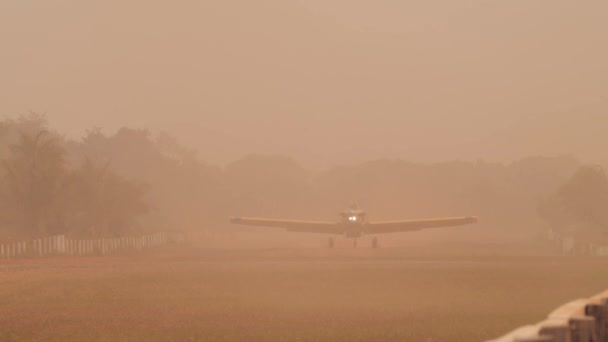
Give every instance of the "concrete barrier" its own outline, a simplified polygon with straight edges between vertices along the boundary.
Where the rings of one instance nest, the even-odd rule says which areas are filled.
[[[557,308],[548,315],[547,319],[536,324],[523,326],[499,338],[487,341],[490,342],[535,342],[539,341],[564,342],[608,342],[608,290],[586,299],[580,299],[569,302]]]

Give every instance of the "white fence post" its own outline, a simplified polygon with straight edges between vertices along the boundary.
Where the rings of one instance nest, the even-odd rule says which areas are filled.
[[[186,238],[185,234],[181,232],[156,232],[151,234],[136,236],[126,236],[110,238],[105,238],[81,240],[70,240],[64,235],[56,235],[30,240],[0,244],[0,259],[10,259],[24,257],[28,256],[33,257],[58,256],[64,255],[69,256],[106,255],[113,252],[134,250],[141,251],[145,249],[177,243],[181,243],[185,242]],[[603,254],[603,248],[598,248],[598,254]]]
[[[66,253],[65,235],[60,235],[59,238],[59,252],[61,255],[65,255]]]

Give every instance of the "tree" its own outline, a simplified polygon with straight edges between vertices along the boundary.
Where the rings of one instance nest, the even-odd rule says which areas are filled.
[[[99,166],[87,159],[80,167],[73,169],[67,168],[65,144],[57,135],[42,130],[34,134],[21,132],[18,143],[8,145],[8,157],[3,160],[3,174],[0,195],[0,223],[5,227],[12,227],[21,235],[33,237],[56,233],[70,233],[93,236],[122,235],[125,231],[134,226],[137,217],[147,212],[148,206],[144,198],[148,186],[126,179],[110,170],[109,163]]]
[[[65,201],[64,190],[67,184],[66,172],[64,162],[64,151],[58,138],[52,135],[47,131],[41,131],[34,135],[21,133],[19,143],[10,145],[9,150],[9,156],[3,163],[6,179],[5,188],[3,192],[3,201],[8,212],[6,216],[11,223],[20,227],[23,234],[33,236],[45,234],[53,230],[60,229],[64,218],[61,214]]]
[[[140,183],[128,180],[116,174],[109,169],[110,163],[99,166],[87,159],[80,168],[74,171],[71,176],[71,198],[73,218],[71,225],[72,232],[94,236],[122,235],[133,226],[137,217],[147,212],[149,207],[143,198],[148,187]]]
[[[290,158],[282,156],[250,155],[228,165],[224,170],[224,177],[230,205],[235,211],[240,212],[252,211],[258,214],[273,215],[297,215],[310,214],[309,210],[305,210],[310,204],[310,179],[309,172],[295,161]]]
[[[597,238],[608,234],[608,179],[603,169],[597,166],[584,166],[579,169],[574,176],[561,186],[554,196],[543,201],[539,206],[539,214],[553,229],[559,232],[574,235],[580,238]]]

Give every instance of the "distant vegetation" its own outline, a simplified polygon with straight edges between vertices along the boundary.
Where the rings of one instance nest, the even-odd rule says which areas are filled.
[[[321,172],[313,172],[287,157],[279,156],[251,155],[222,167],[210,165],[198,159],[194,151],[179,145],[175,139],[166,134],[154,137],[145,130],[124,128],[111,135],[95,129],[91,130],[79,141],[72,141],[50,128],[43,116],[32,114],[0,122],[0,157],[3,163],[0,175],[0,231],[6,236],[24,235],[37,236],[53,233],[93,236],[123,235],[137,230],[180,229],[217,231],[221,229],[241,229],[226,225],[227,217],[233,215],[253,215],[334,220],[338,211],[355,200],[365,207],[375,220],[460,215],[480,215],[482,223],[478,227],[482,230],[528,232],[537,231],[547,223],[556,224],[556,209],[571,192],[567,182],[582,165],[571,157],[541,157],[527,158],[507,165],[482,161],[470,162],[459,161],[431,164],[420,164],[397,160],[379,160],[358,164],[335,167]],[[558,189],[562,189],[557,199],[548,200]],[[221,148],[221,142],[208,148]],[[578,187],[571,179],[571,187]]]
[[[576,174],[561,185],[554,194],[540,203],[539,208],[539,214],[557,234],[576,237],[581,243],[603,241],[608,237],[608,178],[602,168],[597,166],[584,166],[579,169]]]
[[[149,207],[144,197],[147,187],[140,182],[128,180],[111,169],[108,160],[104,163],[93,161],[87,157],[79,158],[70,153],[76,147],[84,144],[70,143],[56,133],[50,132],[43,117],[34,114],[14,121],[9,120],[2,123],[2,152],[3,166],[0,193],[1,207],[0,216],[2,227],[16,235],[34,237],[60,233],[68,233],[91,236],[107,236],[120,235],[133,226],[137,217],[148,212]],[[79,159],[78,163],[70,163],[70,159]]]

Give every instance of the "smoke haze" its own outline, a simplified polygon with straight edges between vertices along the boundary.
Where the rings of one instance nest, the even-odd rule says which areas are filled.
[[[163,341],[486,341],[521,325],[539,321],[562,303],[559,320],[550,319],[552,332],[593,337],[605,321],[602,307],[608,292],[594,298],[593,305],[569,301],[601,292],[608,280],[608,219],[608,145],[608,19],[608,1],[535,0],[239,0],[0,0],[0,341]],[[539,325],[517,331],[544,334]],[[356,202],[363,211],[339,212]]]
[[[0,75],[0,115],[10,116],[31,111],[46,113],[57,129],[76,139],[93,126],[112,134],[122,125],[169,132],[186,145],[197,147],[201,159],[222,165],[252,153],[277,153],[291,156],[311,167],[324,167],[379,158],[398,158],[416,161],[436,161],[457,159],[511,161],[524,156],[570,154],[586,162],[604,162],[608,121],[605,91],[608,85],[608,49],[604,43],[608,25],[604,19],[608,4],[603,1],[588,1],[583,4],[569,1],[407,1],[309,1],[295,0],[174,2],[150,1],[54,1],[8,0],[0,3]]]

